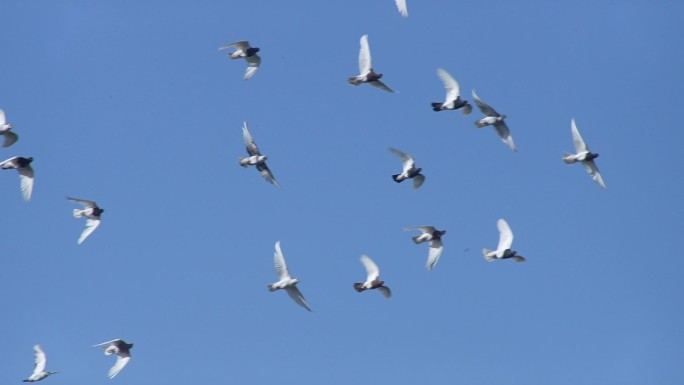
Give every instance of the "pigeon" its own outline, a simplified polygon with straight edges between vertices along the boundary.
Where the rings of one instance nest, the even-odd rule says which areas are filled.
[[[390,288],[384,285],[384,281],[379,280],[379,274],[380,272],[378,267],[367,255],[362,255],[360,259],[365,268],[367,272],[367,278],[366,282],[360,283],[354,283],[353,285],[356,291],[360,292],[371,289],[378,289],[385,298],[388,299],[391,297],[391,292]]]
[[[279,240],[275,244],[274,263],[277,276],[279,280],[272,284],[268,285],[268,289],[272,292],[281,289],[285,289],[290,297],[299,305],[312,312],[312,310],[299,290],[296,285],[299,283],[299,279],[291,277],[288,271],[283,254],[282,253]]]
[[[105,210],[97,206],[96,202],[82,199],[67,197],[68,200],[73,202],[82,204],[85,209],[73,209],[73,216],[76,218],[87,217],[86,227],[81,234],[77,242],[79,245],[93,232],[100,226],[100,216]]]
[[[596,181],[603,189],[607,188],[594,161],[600,154],[590,152],[586,144],[580,135],[575,123],[575,119],[571,119],[571,128],[574,146],[577,154],[564,153],[563,160],[566,164],[572,164],[581,161],[585,168],[594,181]]]
[[[493,125],[503,142],[513,151],[517,151],[516,147],[513,141],[513,139],[505,122],[506,115],[499,114],[492,107],[480,100],[474,90],[472,92],[473,99],[480,110],[486,117],[475,122],[475,127],[481,128],[486,126]]]
[[[378,74],[373,71],[369,46],[368,41],[368,35],[363,35],[360,40],[359,65],[359,70],[360,74],[354,77],[349,77],[348,82],[353,85],[356,86],[363,83],[367,83],[373,86],[388,92],[393,93],[395,92],[379,80],[384,74]]]
[[[239,164],[245,168],[250,166],[255,165],[257,169],[265,180],[277,187],[279,186],[272,173],[266,164],[267,156],[261,155],[257,146],[250,133],[246,122],[244,122],[242,127],[243,131],[243,137],[248,155],[250,157],[239,157]]]
[[[408,12],[407,7],[406,0],[395,0],[396,5],[400,13],[403,17],[408,17]]]
[[[39,345],[34,345],[33,349],[35,354],[35,364],[33,373],[28,378],[23,380],[23,382],[34,382],[42,380],[49,376],[60,372],[56,371],[45,371],[46,363],[47,362],[45,354]]]
[[[257,54],[260,50],[260,48],[250,46],[248,41],[239,41],[220,47],[219,50],[224,50],[235,46],[236,50],[226,55],[231,59],[237,59],[244,58],[247,62],[247,68],[244,75],[244,80],[248,80],[252,78],[260,65],[261,59]]]
[[[482,251],[485,259],[490,262],[497,259],[505,259],[512,258],[517,262],[525,262],[525,258],[517,254],[517,252],[510,249],[514,236],[507,222],[503,219],[499,219],[497,222],[497,227],[499,231],[499,242],[496,250],[491,250],[484,248]]]
[[[440,68],[436,72],[444,84],[446,91],[446,97],[444,102],[435,102],[431,103],[434,111],[438,112],[444,110],[453,110],[460,109],[464,115],[469,115],[472,110],[472,106],[466,101],[460,98],[460,89],[459,85],[453,77],[448,72]]]
[[[117,339],[94,345],[93,347],[108,345],[104,349],[104,354],[108,356],[113,354],[117,354],[117,359],[115,365],[109,370],[108,375],[110,379],[114,378],[127,364],[131,360],[130,350],[133,346],[133,344],[129,344],[121,339]]]
[[[6,123],[6,116],[4,110],[0,108],[0,133],[4,138],[4,142],[2,147],[8,147],[15,143],[18,139],[18,135],[11,131],[14,125]]]
[[[426,267],[429,270],[433,269],[439,260],[443,250],[443,246],[441,238],[446,232],[446,230],[441,231],[432,226],[422,226],[418,227],[408,227],[404,229],[406,231],[419,230],[423,233],[417,236],[411,237],[415,244],[421,244],[419,243],[429,242],[429,252]]]
[[[23,157],[15,156],[0,163],[0,168],[5,169],[17,169],[20,177],[20,185],[23,197],[26,202],[30,201],[32,193],[34,181],[34,172],[30,164],[34,159],[31,157]]]
[[[402,165],[403,169],[401,174],[392,175],[393,180],[398,183],[400,183],[407,179],[413,179],[412,186],[413,184],[413,189],[417,189],[423,184],[425,180],[425,176],[421,174],[422,168],[415,168],[415,160],[410,155],[399,150],[393,148],[389,148],[390,151],[402,159]]]

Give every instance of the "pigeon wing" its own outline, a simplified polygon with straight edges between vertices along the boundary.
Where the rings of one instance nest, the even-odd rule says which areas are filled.
[[[377,265],[367,256],[363,254],[360,258],[360,259],[365,268],[367,272],[367,281],[372,281],[379,277],[379,269]]]
[[[573,143],[577,154],[589,151],[576,126],[574,119],[574,117],[571,121],[571,130],[573,138]]]
[[[415,162],[413,158],[408,154],[394,148],[389,148],[389,151],[399,157],[402,161],[403,172],[406,172],[412,168]]]
[[[381,286],[377,288],[380,293],[387,299],[389,299],[391,296],[391,291],[389,287],[385,286]]]
[[[360,40],[359,63],[359,67],[360,75],[364,75],[368,73],[372,69],[371,57],[368,40],[368,35],[363,35]]]
[[[264,161],[263,163],[259,163],[255,166],[265,180],[272,184],[276,187],[279,187],[279,185],[275,179],[272,173]]]
[[[46,356],[40,345],[34,345],[33,349],[34,349],[35,360],[34,361],[35,364],[33,374],[34,375],[38,374],[44,371],[46,366]]]
[[[370,85],[380,89],[391,93],[395,93],[395,91],[394,91],[387,86],[387,85],[382,82],[378,80],[377,80],[367,83],[370,84]]]
[[[27,202],[31,200],[32,191],[34,183],[34,172],[30,165],[23,168],[18,169],[19,174],[20,178],[20,185],[22,193],[24,198]]]
[[[67,197],[68,200],[77,203],[81,204],[86,208],[93,208],[97,207],[97,206],[96,202],[88,200],[70,197]]]
[[[256,72],[261,62],[261,57],[255,54],[251,56],[246,58],[245,58],[248,64],[244,76],[244,80],[248,80],[252,78]]]
[[[431,234],[436,230],[435,227],[431,226],[418,226],[416,227],[405,227],[404,230],[407,231],[419,230],[424,233],[429,233]]]
[[[115,345],[122,341],[120,340],[122,339],[116,339],[108,341],[98,344],[92,345],[92,347],[95,347],[107,345]]]
[[[420,187],[421,187],[425,180],[425,176],[422,174],[418,174],[412,178],[412,187],[414,190],[419,188]]]
[[[99,219],[88,218],[86,222],[86,227],[81,234],[77,242],[79,245],[83,243],[99,226],[101,222]]]
[[[443,249],[443,245],[441,240],[432,239],[429,244],[429,250],[428,259],[425,267],[429,270],[433,269],[439,260],[441,256]]]
[[[274,262],[276,274],[279,280],[287,279],[291,278],[287,269],[286,263],[280,246],[280,241],[276,241],[275,245]]]
[[[243,137],[247,152],[250,156],[260,155],[260,154],[259,150],[248,129],[248,126],[246,122],[243,122]]]
[[[290,286],[286,288],[286,290],[288,294],[295,302],[309,311],[313,311],[312,310],[304,298],[299,289],[295,286]]]
[[[444,84],[447,93],[446,94],[445,103],[453,101],[460,97],[460,89],[459,85],[453,77],[446,71],[440,68],[436,71],[438,75]]]
[[[4,142],[2,146],[3,147],[8,147],[15,143],[18,139],[18,135],[15,133],[11,131],[6,131],[2,134],[4,137]]]
[[[497,251],[502,251],[510,248],[512,244],[514,236],[507,222],[503,219],[499,219],[497,222],[497,227],[499,231],[500,235],[498,244]]]
[[[0,126],[6,124],[6,117],[5,113],[3,109],[0,109]]]
[[[238,41],[233,43],[219,47],[219,50],[222,50],[234,47],[239,50],[245,50],[250,47],[249,42],[247,41]]]
[[[129,353],[119,352],[114,366],[109,369],[108,376],[111,379],[118,375],[123,368],[127,365],[131,358]]]
[[[478,107],[483,114],[487,116],[492,116],[496,117],[500,116],[493,108],[481,100],[477,95],[475,91],[476,90],[472,90],[472,95],[475,102]]]
[[[589,160],[591,161],[584,161],[582,162],[585,167],[585,168],[594,181],[596,181],[602,188],[606,188],[605,184],[595,163],[593,160]]]
[[[403,17],[408,17],[408,12],[407,7],[406,0],[395,0],[396,5],[398,9],[398,10]]]
[[[516,152],[517,150],[509,130],[505,122],[503,121],[498,121],[494,123],[494,127],[504,143],[513,151]]]

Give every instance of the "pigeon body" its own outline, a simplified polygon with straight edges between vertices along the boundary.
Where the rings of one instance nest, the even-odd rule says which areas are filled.
[[[133,346],[133,343],[129,344],[121,339],[116,339],[99,344],[93,345],[93,347],[100,346],[104,346],[104,354],[108,356],[115,354],[118,356],[114,366],[109,370],[108,375],[109,379],[113,378],[120,373],[123,368],[127,365],[131,358],[130,350]]]
[[[73,202],[82,204],[85,209],[73,209],[73,216],[76,218],[87,217],[86,226],[81,235],[76,243],[80,245],[83,241],[99,227],[101,214],[105,211],[101,208],[93,201],[82,199],[67,197],[68,200]]]
[[[460,109],[464,115],[469,115],[472,110],[472,106],[467,101],[460,98],[460,86],[452,76],[446,71],[440,68],[436,72],[444,84],[446,91],[445,102],[435,102],[431,103],[434,111],[438,112],[444,110],[453,110]]]
[[[512,244],[514,236],[507,222],[503,219],[499,219],[497,222],[497,227],[499,231],[499,242],[496,250],[483,249],[483,255],[486,260],[490,262],[499,259],[507,259],[511,258],[518,262],[525,262],[525,258],[517,254],[518,253],[510,248]]]
[[[272,284],[268,285],[268,289],[272,292],[277,290],[284,289],[288,294],[296,303],[311,312],[312,310],[299,290],[296,285],[299,283],[299,279],[291,277],[288,271],[286,263],[280,247],[280,241],[275,243],[274,263],[277,276],[279,280]]]
[[[367,272],[367,278],[365,282],[358,282],[353,284],[353,286],[357,292],[361,292],[367,290],[374,289],[378,289],[385,298],[388,299],[391,297],[391,292],[390,288],[384,285],[384,281],[380,280],[379,277],[380,272],[378,267],[367,255],[362,255],[360,259],[365,268]]]
[[[348,78],[348,82],[353,85],[356,86],[363,83],[367,83],[375,87],[391,93],[395,92],[378,79],[382,78],[383,74],[379,74],[374,72],[372,64],[371,57],[367,35],[363,35],[360,40],[359,65],[359,75]]]
[[[2,147],[8,147],[15,143],[18,139],[18,135],[12,131],[13,125],[7,123],[5,113],[3,109],[0,109],[0,135],[3,135],[4,141]]]
[[[243,124],[243,137],[247,152],[249,157],[239,157],[239,164],[243,167],[255,166],[265,180],[277,187],[279,186],[272,173],[266,164],[267,156],[261,155],[257,146],[250,133],[246,121]]]
[[[412,186],[413,184],[413,189],[417,189],[423,184],[425,180],[425,176],[421,174],[422,168],[416,168],[414,158],[408,154],[401,151],[393,148],[389,148],[390,152],[391,152],[397,156],[402,160],[402,171],[400,174],[396,174],[392,175],[393,180],[398,183],[399,183],[407,179],[413,179]]]
[[[594,161],[600,154],[590,152],[586,144],[580,134],[576,126],[574,119],[571,119],[571,130],[573,138],[573,142],[576,152],[575,154],[564,153],[563,160],[566,164],[573,164],[577,162],[581,162],[593,180],[597,182],[602,188],[606,188],[605,184],[597,167]]]
[[[53,374],[60,373],[56,371],[45,371],[46,363],[46,356],[40,345],[34,345],[34,370],[32,374],[27,378],[22,381],[25,382],[34,382],[42,380]]]
[[[219,50],[228,49],[232,47],[236,50],[226,55],[231,59],[245,59],[248,65],[244,75],[244,80],[248,80],[252,78],[256,72],[260,64],[261,60],[260,56],[256,53],[260,51],[260,48],[250,46],[248,41],[239,41],[220,47]]]
[[[441,231],[432,226],[422,226],[418,227],[408,227],[403,230],[408,231],[419,230],[422,232],[420,235],[411,237],[415,244],[421,244],[419,243],[429,242],[429,250],[426,268],[429,270],[433,269],[441,256],[443,249],[443,245],[441,239],[446,232],[446,230]]]
[[[472,94],[473,98],[476,104],[485,117],[475,122],[475,126],[479,128],[485,127],[491,125],[496,129],[497,133],[505,144],[513,151],[517,151],[515,144],[505,121],[506,116],[498,113],[490,106],[481,100],[473,89]]]
[[[34,172],[30,164],[34,159],[31,157],[23,157],[15,156],[0,163],[0,168],[5,169],[15,169],[18,171],[20,178],[20,186],[24,200],[28,202],[31,198],[34,181]]]

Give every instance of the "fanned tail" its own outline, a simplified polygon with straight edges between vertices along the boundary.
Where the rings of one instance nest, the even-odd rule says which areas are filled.
[[[431,105],[434,111],[438,112],[442,110],[442,103],[436,102],[432,102]]]
[[[75,218],[79,218],[83,216],[84,215],[83,212],[84,210],[77,209],[73,209],[73,215]]]
[[[490,249],[483,248],[482,252],[485,259],[489,262],[490,262],[496,259],[495,256],[491,255],[495,252],[492,250],[488,250]]]
[[[363,283],[354,283],[353,285],[355,290],[358,292],[363,292],[361,291],[367,290],[363,287]]]

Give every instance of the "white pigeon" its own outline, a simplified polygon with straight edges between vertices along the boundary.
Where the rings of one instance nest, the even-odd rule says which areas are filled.
[[[219,50],[227,49],[233,47],[237,49],[227,55],[231,59],[239,59],[244,58],[248,65],[244,75],[244,80],[248,80],[252,78],[256,72],[261,62],[261,57],[256,53],[260,51],[260,48],[250,46],[248,41],[239,41],[220,47]]]
[[[111,367],[108,373],[108,377],[111,379],[118,375],[123,368],[127,365],[131,358],[130,350],[133,346],[133,343],[129,344],[121,339],[117,339],[94,345],[92,346],[94,347],[107,345],[104,348],[104,354],[108,356],[114,354],[118,355],[115,365]]]
[[[453,110],[460,109],[464,115],[469,115],[472,110],[472,106],[467,101],[460,98],[460,87],[456,80],[446,71],[440,67],[436,72],[444,84],[446,91],[445,102],[435,102],[431,103],[434,111],[438,112],[444,110]]]
[[[60,372],[56,371],[45,371],[46,364],[47,360],[44,352],[39,345],[34,345],[35,361],[34,371],[28,378],[23,380],[23,382],[34,382],[39,381],[44,379],[50,375],[55,374]]]
[[[517,151],[515,144],[508,128],[505,122],[506,115],[499,114],[490,106],[481,100],[473,89],[472,94],[473,98],[476,104],[485,117],[475,122],[476,127],[481,128],[486,126],[493,125],[501,139],[513,152]]]
[[[503,219],[499,219],[497,222],[497,227],[499,231],[499,242],[496,250],[491,250],[484,248],[482,251],[485,259],[490,262],[497,259],[505,259],[512,258],[517,262],[525,262],[525,258],[517,254],[517,252],[510,249],[514,236],[507,222]]]
[[[75,198],[67,197],[68,200],[73,202],[82,204],[85,209],[73,209],[73,216],[76,218],[87,217],[86,227],[81,234],[77,242],[79,245],[93,232],[98,228],[101,222],[100,218],[105,209],[101,208],[93,201]]]
[[[400,13],[403,17],[408,17],[408,12],[407,7],[406,0],[395,0],[396,5]]]
[[[585,168],[594,181],[596,181],[601,187],[606,188],[605,184],[597,167],[594,161],[600,154],[590,152],[586,144],[582,138],[577,128],[573,117],[571,120],[571,130],[573,138],[573,143],[577,154],[564,153],[563,160],[566,164],[572,164],[581,161]]]
[[[401,151],[393,148],[388,148],[391,152],[401,158],[402,162],[402,173],[392,175],[393,180],[398,183],[400,183],[407,179],[413,179],[412,183],[413,189],[417,189],[423,184],[425,180],[425,176],[421,174],[422,168],[416,168],[414,158],[408,154]]]
[[[247,152],[249,157],[239,157],[239,164],[244,168],[255,165],[257,169],[265,180],[277,187],[279,186],[272,173],[266,164],[267,156],[261,155],[257,146],[250,133],[246,122],[244,122],[242,127],[243,131],[243,137]]]
[[[368,40],[368,35],[363,35],[360,40],[359,65],[359,75],[348,78],[348,82],[353,85],[356,86],[363,83],[367,83],[375,87],[391,93],[395,92],[378,79],[382,78],[383,74],[376,74],[373,70]]]
[[[295,302],[309,311],[313,311],[312,310],[299,290],[296,285],[299,283],[299,279],[293,278],[290,275],[287,268],[284,257],[281,250],[280,241],[275,243],[274,263],[277,276],[279,280],[272,284],[268,285],[268,289],[272,292],[281,289],[285,289],[288,294]]]
[[[13,125],[7,123],[5,113],[3,109],[0,109],[0,133],[4,138],[4,142],[2,147],[8,147],[15,143],[18,139],[18,135],[12,131]]]
[[[26,202],[30,201],[34,183],[34,172],[30,164],[34,159],[31,157],[23,157],[15,156],[0,163],[0,168],[5,169],[15,169],[18,171],[20,178],[20,185],[23,197]]]
[[[360,259],[365,268],[367,272],[367,277],[366,281],[362,283],[358,282],[353,284],[353,286],[357,292],[360,292],[371,289],[378,289],[385,298],[388,299],[391,297],[391,292],[390,288],[384,285],[384,281],[379,280],[379,276],[380,272],[378,267],[367,255],[362,255]]]
[[[429,250],[426,268],[429,270],[433,269],[439,260],[443,250],[443,245],[441,239],[446,232],[446,230],[441,231],[432,226],[422,226],[418,227],[408,227],[403,230],[408,231],[419,230],[423,233],[417,236],[411,237],[415,244],[421,244],[419,243],[429,242]]]

